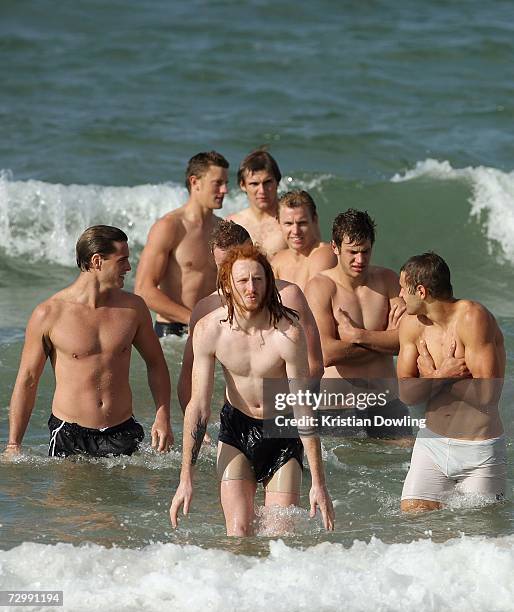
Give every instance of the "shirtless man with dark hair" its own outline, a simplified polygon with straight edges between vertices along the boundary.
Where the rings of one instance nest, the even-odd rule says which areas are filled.
[[[189,510],[193,493],[193,473],[210,414],[215,360],[222,364],[226,381],[226,402],[222,409],[217,462],[221,501],[228,535],[243,536],[253,533],[254,505],[257,483],[262,482],[265,487],[265,505],[299,505],[303,448],[307,454],[312,480],[310,496],[311,516],[320,508],[325,528],[333,529],[334,512],[325,484],[319,437],[288,438],[263,438],[263,378],[307,379],[309,374],[305,337],[293,311],[281,304],[274,282],[271,266],[262,253],[249,244],[231,250],[219,270],[218,283],[225,305],[205,316],[196,325],[193,338],[194,360],[192,394],[185,412],[182,467],[179,485],[172,501],[170,512],[171,523],[176,528],[179,509],[183,506],[185,515]]]
[[[94,226],[84,231],[77,244],[77,264],[81,271],[75,282],[36,307],[28,323],[20,366],[11,400],[9,439],[6,450],[8,454],[18,454],[35,403],[37,388],[46,361],[49,356],[54,370],[56,384],[49,425],[51,435],[49,449],[50,456],[66,456],[80,453],[95,456],[130,454],[136,450],[144,435],[142,428],[133,417],[132,396],[129,384],[129,370],[132,344],[146,361],[149,383],[156,406],[156,415],[152,430],[152,446],[160,451],[167,451],[173,440],[170,422],[170,386],[169,375],[161,347],[153,331],[150,313],[142,299],[122,290],[125,275],[130,269],[127,236],[119,229],[108,226]]]
[[[400,350],[397,367],[401,395],[404,401],[417,404],[426,401],[426,428],[419,430],[413,451],[410,469],[403,487],[401,509],[407,512],[439,509],[458,484],[463,493],[477,493],[496,500],[504,499],[506,483],[506,457],[505,438],[498,408],[504,376],[506,359],[503,336],[493,315],[478,302],[454,298],[448,266],[440,256],[430,252],[410,258],[402,268],[400,276],[401,294],[406,304],[407,311],[400,324]]]
[[[215,151],[200,153],[189,160],[185,181],[189,192],[189,198],[185,205],[166,214],[153,225],[149,233],[147,243],[141,255],[136,277],[135,293],[143,297],[149,308],[157,314],[155,330],[159,337],[171,334],[181,336],[186,334],[192,309],[197,302],[214,290],[216,282],[216,268],[208,243],[211,233],[221,219],[214,214],[214,210],[220,209],[227,191],[228,179],[228,163],[224,157]]]
[[[226,218],[246,228],[250,235],[255,245],[259,246],[270,260],[279,250],[287,247],[277,220],[278,204],[277,190],[282,176],[276,160],[264,149],[257,149],[251,153],[241,162],[238,172],[237,178],[240,188],[247,194],[249,207]]]
[[[337,266],[320,273],[308,282],[305,293],[317,323],[320,334],[325,368],[325,378],[340,378],[367,381],[366,385],[375,390],[379,389],[391,392],[391,401],[381,408],[377,406],[369,410],[372,426],[365,426],[368,437],[402,439],[402,444],[410,443],[406,438],[413,433],[410,424],[388,427],[375,425],[375,416],[407,420],[408,410],[395,396],[397,392],[394,381],[396,377],[393,358],[399,351],[398,328],[405,306],[399,295],[398,275],[392,270],[370,264],[375,237],[375,224],[367,212],[349,209],[337,216],[333,223],[332,246],[338,260]]]

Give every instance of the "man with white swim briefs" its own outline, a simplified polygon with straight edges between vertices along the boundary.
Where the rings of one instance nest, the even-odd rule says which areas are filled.
[[[284,507],[299,504],[303,452],[305,448],[312,479],[310,495],[311,517],[319,507],[325,528],[333,530],[334,513],[325,482],[319,437],[303,436],[299,438],[270,438],[264,436],[264,410],[263,379],[307,379],[309,372],[305,335],[295,311],[282,305],[275,283],[271,266],[264,255],[252,245],[244,245],[230,250],[218,273],[218,285],[224,304],[196,322],[193,337],[193,362],[191,398],[185,410],[182,466],[179,484],[170,507],[170,517],[173,527],[177,527],[177,516],[181,505],[188,514],[192,498],[194,469],[205,433],[211,409],[215,359],[223,366],[226,384],[226,400],[222,410],[217,462],[221,501],[226,523],[227,535],[244,536],[252,534],[255,515],[254,506],[257,482],[265,486],[265,506],[278,505]]]
[[[418,404],[426,401],[426,428],[419,430],[413,450],[410,468],[403,487],[401,506],[402,511],[427,511],[441,508],[447,498],[456,488],[466,494],[478,494],[498,501],[504,498],[506,481],[506,445],[498,407],[504,376],[506,358],[503,337],[495,318],[485,307],[474,301],[454,298],[448,266],[440,256],[431,252],[409,258],[402,268],[400,277],[401,295],[405,301],[407,310],[400,324],[400,350],[397,366],[401,399],[408,404]]]

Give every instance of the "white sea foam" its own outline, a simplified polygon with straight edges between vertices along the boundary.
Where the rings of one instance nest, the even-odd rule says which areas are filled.
[[[446,609],[459,611],[512,610],[514,598],[514,535],[500,538],[465,537],[438,544],[429,539],[399,544],[386,544],[375,538],[368,543],[357,541],[348,549],[339,544],[325,542],[304,550],[290,547],[280,541],[270,541],[269,557],[250,557],[220,550],[160,543],[137,549],[106,548],[96,545],[73,546],[69,544],[48,545],[25,543],[11,550],[0,553],[0,589],[56,589],[64,591],[64,610],[107,610],[111,612],[149,610],[272,610],[276,611],[307,610],[391,611],[396,610],[436,611]]]
[[[396,174],[392,177],[391,182],[401,182],[424,177],[440,180],[463,180],[470,184],[472,191],[470,200],[471,210],[471,216],[482,222],[488,239],[501,245],[504,255],[510,262],[514,262],[514,241],[512,237],[514,233],[514,172],[503,172],[494,168],[482,167],[468,167],[460,169],[454,169],[448,161],[440,161],[433,159],[427,159],[416,164],[415,168],[407,171],[403,174]]]
[[[52,184],[35,180],[15,181],[9,171],[1,171],[0,176],[0,246],[11,256],[25,256],[34,261],[43,259],[65,265],[74,265],[74,251],[76,240],[86,227],[96,224],[107,224],[119,227],[128,233],[131,245],[144,246],[150,228],[154,221],[165,213],[182,205],[187,200],[187,192],[184,186],[174,183],[125,187],[115,187],[92,185],[72,185]],[[306,181],[287,176],[282,181],[280,187],[283,191],[293,188],[319,189],[321,184],[331,177],[324,175]],[[223,216],[236,212],[247,205],[246,195],[236,188],[225,198],[223,209],[218,213]]]

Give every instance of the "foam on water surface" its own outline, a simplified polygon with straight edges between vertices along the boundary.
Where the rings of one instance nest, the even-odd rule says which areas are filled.
[[[268,556],[250,556],[214,549],[204,549],[197,546],[156,543],[140,549],[107,548],[90,544],[76,547],[68,544],[49,545],[26,543],[0,554],[0,589],[58,589],[64,591],[65,610],[164,610],[294,610],[400,610],[435,611],[445,609],[468,611],[512,610],[514,598],[514,535],[500,538],[457,538],[441,544],[425,539],[402,544],[386,544],[374,537],[369,543],[356,540],[350,548],[327,542],[304,549],[290,548],[282,540],[270,541]]]
[[[400,183],[420,178],[426,178],[440,180],[459,180],[468,182],[472,188],[472,194],[470,199],[471,211],[471,216],[479,220],[483,225],[488,239],[493,243],[499,243],[507,260],[514,263],[514,241],[512,237],[514,233],[514,172],[504,172],[498,169],[481,166],[477,167],[453,168],[448,161],[440,161],[433,159],[427,159],[417,163],[413,169],[407,171],[403,174],[396,174],[391,178],[392,182]]]
[[[131,244],[141,248],[145,243],[150,226],[164,214],[181,206],[186,202],[188,195],[185,187],[175,183],[152,184],[129,187],[117,187],[94,185],[71,185],[53,184],[35,180],[15,181],[10,171],[1,171],[0,176],[0,247],[6,250],[10,256],[26,256],[32,261],[45,260],[68,266],[74,266],[74,251],[77,238],[88,227],[97,223],[118,226],[128,233]],[[320,175],[306,181],[289,176],[283,178],[280,188],[285,191],[292,188],[317,189],[331,177],[327,175]],[[223,207],[217,214],[226,216],[247,206],[246,195],[237,188],[225,198]]]

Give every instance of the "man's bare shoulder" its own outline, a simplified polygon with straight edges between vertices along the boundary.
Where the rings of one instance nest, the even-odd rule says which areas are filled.
[[[399,281],[399,275],[393,270],[385,267],[377,266],[370,266],[369,271],[370,275],[375,279],[379,279],[389,285],[398,285]]]
[[[48,328],[59,316],[62,312],[66,302],[65,297],[65,290],[62,290],[35,307],[30,318],[30,324]]]
[[[189,326],[190,324],[190,329],[195,327],[196,323],[201,319],[215,310],[220,308],[222,305],[222,299],[218,293],[215,292],[198,301],[194,307],[191,316]]]
[[[291,322],[283,316],[277,324],[276,328],[273,329],[273,336],[275,344],[282,354],[294,352],[305,342],[305,337],[303,329],[300,323],[294,318]]]
[[[326,270],[319,273],[309,280],[306,286],[306,294],[314,294],[315,292],[319,292],[327,296],[333,296],[337,289],[336,281],[332,275],[332,269]]]
[[[223,321],[227,316],[227,308],[223,306],[219,306],[198,320],[194,329],[194,336],[195,340],[200,337],[204,340],[211,339],[218,336],[224,327]]]
[[[400,337],[407,341],[410,340],[415,341],[421,335],[423,331],[426,326],[418,315],[411,315],[404,313],[400,320],[399,329]]]
[[[276,268],[281,265],[287,264],[291,259],[291,253],[289,249],[282,249],[276,253],[273,257],[271,261],[272,267]]]
[[[155,221],[151,228],[148,235],[147,246],[153,246],[161,248],[167,245],[171,250],[179,229],[183,226],[184,216],[184,207],[179,208],[169,212]]]
[[[474,331],[482,330],[482,333],[489,335],[498,331],[499,327],[494,316],[485,306],[478,302],[470,300],[460,299],[455,304],[457,311],[457,324],[459,332]]]
[[[329,259],[329,260],[334,261],[334,266],[337,262],[337,259],[332,247],[329,243],[321,242],[318,246],[313,249],[309,255],[309,259],[313,261]]]

